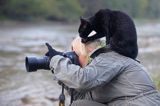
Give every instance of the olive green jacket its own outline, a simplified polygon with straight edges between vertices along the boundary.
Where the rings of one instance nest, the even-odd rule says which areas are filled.
[[[62,82],[67,86],[76,90],[83,93],[84,95],[83,99],[86,99],[91,100],[108,105],[119,106],[123,106],[127,104],[125,103],[135,106],[160,106],[160,95],[156,90],[155,86],[153,82],[149,76],[146,70],[141,64],[134,60],[130,58],[121,55],[113,51],[109,51],[111,52],[103,53],[99,54],[98,56],[94,58],[90,64],[83,68],[77,65],[72,64],[70,60],[67,58],[60,56],[54,56],[51,60],[50,64],[50,68],[54,71],[54,77],[58,80]]]

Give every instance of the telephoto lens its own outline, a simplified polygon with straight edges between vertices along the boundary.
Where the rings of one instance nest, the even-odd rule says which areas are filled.
[[[49,66],[50,61],[49,57],[45,56],[40,58],[32,57],[26,57],[25,60],[25,64],[27,72],[34,72],[38,70],[38,69],[42,69],[49,70],[50,69]]]

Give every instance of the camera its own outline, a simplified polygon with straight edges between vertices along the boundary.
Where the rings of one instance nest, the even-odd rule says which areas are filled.
[[[43,56],[45,57],[36,58],[38,57],[26,57],[25,60],[25,64],[27,72],[33,72],[39,70],[37,69],[42,69],[49,70],[50,69],[49,64],[50,64],[50,60],[48,56]],[[72,63],[72,64],[79,65],[80,67],[80,65],[77,54],[73,51],[69,52],[63,53],[63,56],[70,59]]]

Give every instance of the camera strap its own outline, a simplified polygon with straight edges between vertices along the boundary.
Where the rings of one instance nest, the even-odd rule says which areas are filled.
[[[75,90],[71,88],[71,94],[70,105],[69,106],[71,106],[71,104],[72,104],[74,99],[73,94],[73,90]]]
[[[65,85],[62,83],[62,91],[59,97],[59,106],[65,106],[65,101],[64,88]]]

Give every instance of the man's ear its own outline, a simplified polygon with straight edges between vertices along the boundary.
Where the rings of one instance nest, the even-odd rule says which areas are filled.
[[[87,47],[86,45],[87,52],[89,53],[93,52],[94,48],[93,48],[88,45]]]

